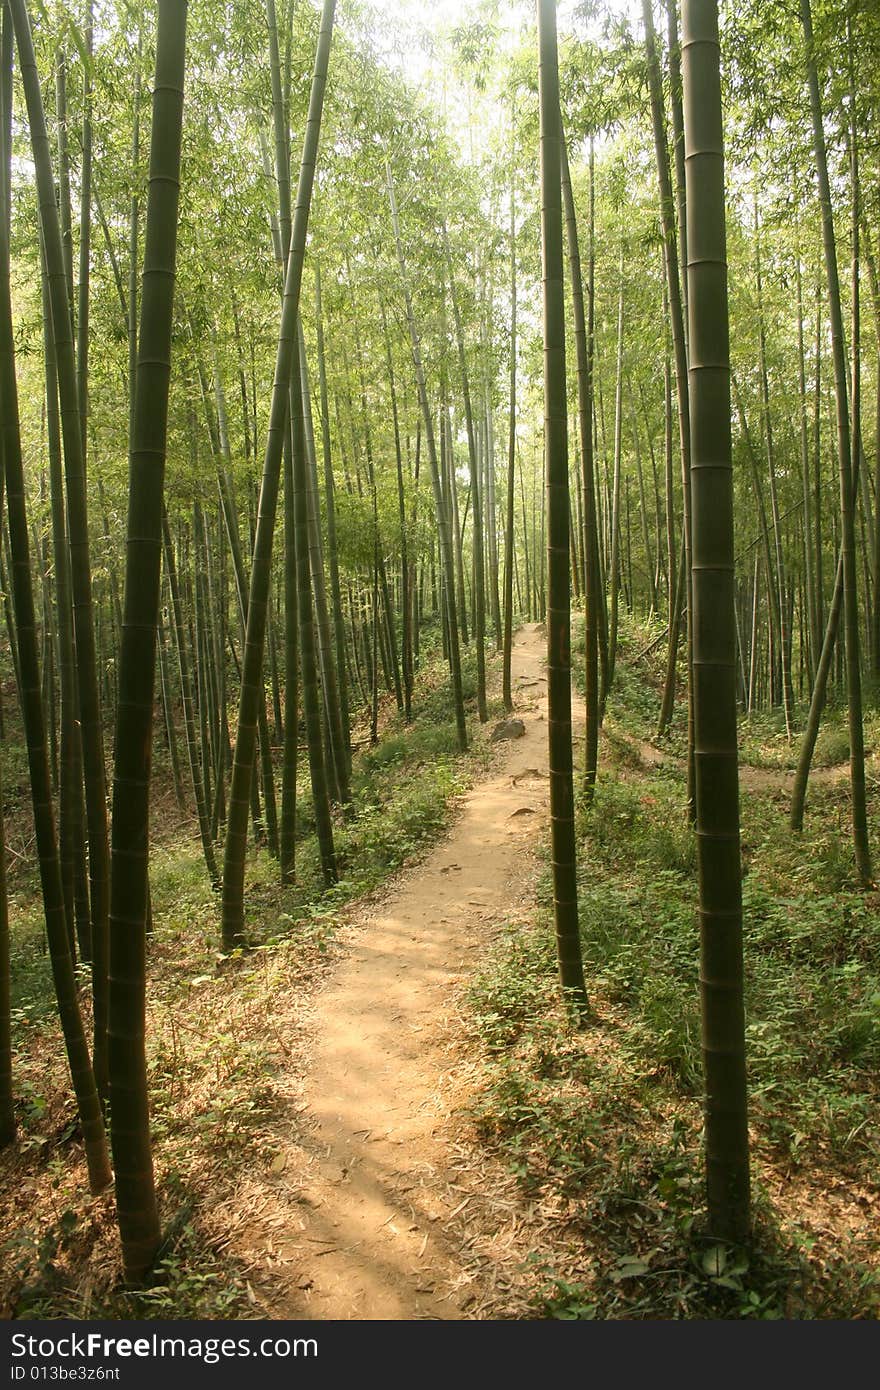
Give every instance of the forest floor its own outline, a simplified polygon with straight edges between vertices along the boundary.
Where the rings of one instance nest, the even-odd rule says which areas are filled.
[[[247,872],[251,950],[226,956],[216,950],[216,907],[191,829],[164,804],[156,817],[168,833],[154,854],[148,1029],[156,1172],[168,1238],[154,1285],[137,1293],[121,1291],[112,1196],[84,1196],[83,1162],[52,1013],[37,901],[26,881],[14,882],[20,1142],[0,1167],[0,1316],[367,1319],[876,1317],[880,1312],[880,1106],[880,898],[855,889],[847,841],[846,750],[832,710],[817,756],[804,837],[791,837],[784,820],[793,751],[769,719],[743,728],[743,840],[755,1238],[748,1258],[703,1237],[699,1024],[694,925],[695,844],[683,817],[683,712],[662,746],[652,736],[659,673],[636,660],[645,634],[627,632],[603,735],[601,773],[594,806],[578,805],[580,922],[592,1017],[579,1028],[559,1001],[547,856],[548,782],[543,629],[531,623],[516,634],[513,668],[519,739],[489,743],[499,701],[464,759],[456,751],[445,685],[427,683],[414,726],[389,718],[378,746],[358,754],[354,813],[336,826],[342,883],[324,895],[306,823],[297,890],[282,890],[265,851],[251,856]],[[872,823],[877,822],[880,780],[875,756],[868,765]]]
[[[493,768],[468,791],[450,832],[426,860],[351,915],[341,939],[346,954],[314,1002],[311,1067],[302,1092],[300,1124],[279,1127],[276,1158],[266,1179],[248,1179],[244,1222],[231,1247],[248,1259],[269,1250],[271,1267],[257,1283],[272,1291],[268,1312],[277,1317],[381,1319],[453,1318],[480,1315],[493,1274],[505,1273],[491,1257],[496,1241],[510,1245],[516,1225],[513,1202],[483,1211],[483,1249],[469,1222],[471,1205],[484,1207],[485,1173],[462,1170],[455,1115],[468,1104],[473,1067],[463,1052],[458,1012],[461,988],[503,923],[527,918],[534,899],[535,853],[549,813],[544,630],[533,624],[518,632],[512,656],[516,714],[526,733],[500,745]],[[243,1204],[235,1197],[222,1220],[230,1221]],[[495,1184],[510,1185],[500,1170]]]
[[[766,1099],[796,1081],[800,1059],[780,1045],[769,1082],[756,1064],[756,1242],[751,1261],[700,1238],[699,1079],[686,1053],[697,1045],[696,998],[674,1004],[688,1037],[681,1043],[666,1014],[654,1036],[623,1010],[618,983],[588,969],[595,1016],[586,1031],[574,1029],[558,1002],[547,899],[548,776],[544,629],[529,624],[516,637],[513,664],[516,711],[526,734],[499,747],[492,767],[471,787],[446,838],[428,857],[351,914],[339,941],[344,955],[312,1003],[306,1069],[289,1077],[298,1099],[296,1122],[278,1125],[270,1175],[248,1175],[246,1190],[233,1195],[219,1219],[236,1232],[227,1248],[246,1263],[261,1311],[271,1317],[373,1319],[670,1316],[871,1316],[878,1309],[876,1087],[870,1082],[858,1111],[858,1072],[840,1083],[840,1058],[797,1114]],[[640,734],[637,719],[604,742],[602,779],[622,789],[596,814],[633,829],[616,796],[628,796],[663,827],[670,774],[680,801],[681,759]],[[790,770],[744,765],[743,796],[780,803],[790,787]],[[692,875],[692,836],[678,824],[656,877],[660,884],[680,867]],[[816,768],[813,796],[832,795],[846,783],[846,765]],[[612,919],[619,913],[620,864],[611,883],[592,888]],[[662,952],[676,958],[676,944],[662,942],[668,903],[640,904],[640,916],[656,913]],[[761,1054],[764,1001],[758,988],[752,1049]],[[685,906],[685,948],[692,956],[692,904]],[[626,1029],[634,1024],[645,1050],[628,1047]],[[647,953],[640,974],[663,976]],[[583,723],[583,701],[574,695],[575,729]],[[789,896],[781,909],[797,916],[797,901]],[[869,1055],[878,1030],[868,1022]],[[622,918],[622,937],[637,934]]]

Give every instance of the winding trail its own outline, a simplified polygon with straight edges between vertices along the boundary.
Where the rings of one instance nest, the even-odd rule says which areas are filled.
[[[361,909],[343,932],[344,956],[316,1000],[312,1064],[299,1109],[301,1122],[274,1164],[290,1217],[269,1243],[279,1262],[271,1315],[282,1319],[460,1319],[474,1302],[451,1225],[462,1203],[450,1150],[449,1114],[467,1099],[467,1077],[453,1045],[455,992],[480,961],[499,926],[532,910],[535,870],[534,852],[546,823],[548,802],[545,649],[543,630],[532,624],[518,632],[512,654],[517,711],[526,735],[501,745],[493,770],[468,793],[449,834],[427,859],[395,881],[385,901]]]
[[[549,796],[544,632],[534,623],[517,632],[512,650],[516,713],[526,729],[522,738],[499,744],[492,770],[469,791],[448,834],[428,858],[395,879],[384,894],[354,907],[338,937],[339,959],[311,1005],[306,1050],[310,1065],[289,1071],[281,1090],[289,1104],[273,1128],[277,1149],[268,1172],[254,1170],[238,1197],[229,1242],[250,1264],[260,1314],[280,1319],[359,1320],[456,1319],[480,1315],[480,1298],[491,1311],[492,1242],[526,1260],[514,1202],[504,1202],[505,1179],[494,1172],[489,1183],[461,1153],[452,1116],[470,1100],[473,1073],[461,1047],[464,1029],[457,1013],[459,994],[503,924],[532,918],[537,870],[535,851],[545,837]],[[668,753],[618,730],[645,769],[676,761]],[[787,785],[781,773],[742,768],[744,786]],[[473,1256],[473,1240],[462,1231],[479,1207],[485,1262]],[[846,769],[822,769],[813,780],[836,780]],[[575,725],[584,720],[583,701],[573,693]],[[283,1028],[285,1003],[279,999],[279,1020]]]

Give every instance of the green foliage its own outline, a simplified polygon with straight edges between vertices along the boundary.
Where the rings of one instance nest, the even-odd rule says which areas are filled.
[[[78,1293],[71,1286],[71,1270],[95,1241],[103,1235],[100,1219],[93,1214],[68,1208],[37,1233],[20,1229],[0,1247],[16,1288],[16,1316],[39,1320],[75,1317],[81,1319],[231,1319],[248,1317],[250,1306],[244,1270],[215,1252],[192,1218],[192,1197],[187,1198],[179,1182],[169,1182],[169,1195],[177,1207],[177,1215],[170,1221],[163,1249],[146,1286],[138,1291],[119,1288]]]
[[[758,768],[792,770],[796,768],[800,751],[800,738],[797,734],[791,742],[786,736],[783,710],[771,709],[755,713],[740,725],[740,758],[744,764]],[[849,741],[845,712],[832,707],[825,712],[814,750],[812,766],[816,768],[835,768],[849,762]],[[802,728],[807,713],[803,709],[796,720],[796,728]],[[866,728],[866,749],[870,753],[871,743],[870,732]]]
[[[54,1013],[55,1006],[52,988],[51,966],[45,942],[45,931],[39,908],[33,907],[16,916],[16,927],[11,936],[11,1001],[13,1016],[21,1025],[43,1022]]]
[[[845,727],[835,727],[827,724],[821,728],[817,738],[814,753],[814,766],[819,767],[835,767],[849,761],[850,753],[849,734]]]
[[[435,841],[444,824],[449,802],[465,786],[453,756],[430,754],[430,761],[407,762],[403,778],[399,776],[388,784],[390,765],[388,761],[374,768],[376,781],[361,789],[363,794],[369,790],[373,799],[359,800],[358,809],[337,839],[337,856],[341,872],[361,891],[374,885],[401,866],[424,846]],[[443,744],[455,743],[454,726],[442,731],[434,730],[428,742],[438,742],[437,734],[443,732]]]
[[[875,897],[854,890],[852,855],[842,831],[846,817],[846,786],[816,786],[810,829],[796,838],[786,828],[785,797],[772,788],[743,797],[745,934],[750,1112],[756,1166],[755,1231],[749,1256],[704,1240],[699,1098],[702,1088],[694,836],[685,818],[682,769],[650,769],[616,749],[631,749],[642,698],[635,695],[621,720],[613,749],[622,780],[601,775],[593,804],[578,809],[582,846],[579,890],[582,948],[595,1017],[579,1031],[557,1003],[548,882],[541,883],[544,910],[535,925],[508,927],[470,991],[474,1030],[484,1051],[487,1082],[473,1109],[477,1131],[506,1161],[530,1199],[560,1213],[568,1235],[583,1241],[583,1255],[560,1250],[535,1263],[532,1283],[535,1312],[548,1318],[669,1317],[876,1317],[880,1304],[875,1242],[830,1236],[810,1209],[775,1198],[779,1171],[805,1186],[828,1184],[831,1174],[856,1192],[871,1188],[877,1160],[877,1074],[880,1055],[880,918]],[[624,661],[622,687],[642,680]],[[764,718],[756,737],[772,732]]]
[[[369,776],[393,765],[408,764],[413,767],[435,758],[454,757],[458,748],[454,726],[428,724],[409,733],[391,734],[382,739],[380,743],[363,754],[360,763],[361,770]],[[364,777],[364,788],[368,789],[368,780]]]
[[[156,1319],[230,1320],[246,1318],[251,1308],[245,1271],[212,1250],[194,1225],[185,1224],[166,1253],[159,1258],[148,1286],[138,1291],[120,1292],[103,1316],[140,1319]]]
[[[473,1110],[479,1136],[502,1155],[532,1202],[549,1201],[584,1254],[554,1265],[553,1256],[535,1261],[533,1280],[535,1312],[548,1318],[759,1318],[875,1315],[880,1308],[880,1287],[864,1261],[838,1245],[818,1251],[809,1226],[780,1225],[761,1186],[757,1192],[756,1227],[750,1254],[709,1243],[700,1232],[703,1199],[695,1068],[699,1063],[694,962],[686,962],[688,942],[683,929],[667,922],[641,972],[635,961],[649,934],[639,934],[640,915],[613,899],[605,931],[600,935],[598,902],[586,903],[583,942],[599,1018],[587,1030],[573,1030],[556,1000],[552,935],[547,917],[535,928],[509,928],[471,990],[475,1030],[486,1051],[488,1081]],[[784,1076],[793,1059],[790,1041],[783,1056],[755,1058]],[[855,1126],[852,1109],[838,1093],[835,1120]],[[756,1121],[773,1143],[767,1110],[756,1107]],[[678,955],[678,968],[661,973],[671,949]],[[805,1150],[795,1147],[789,1161],[804,1162]]]

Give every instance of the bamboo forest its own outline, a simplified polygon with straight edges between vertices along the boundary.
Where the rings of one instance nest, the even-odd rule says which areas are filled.
[[[880,9],[866,0],[82,0],[0,0],[0,1318],[153,1320],[874,1320],[880,1307]]]

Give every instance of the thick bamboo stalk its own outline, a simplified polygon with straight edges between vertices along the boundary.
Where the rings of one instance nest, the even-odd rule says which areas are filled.
[[[743,989],[741,864],[739,825],[734,584],[733,488],[723,142],[717,0],[684,0],[682,58],[688,230],[689,388],[692,452],[693,675],[701,948],[700,974],[705,1095],[706,1161],[709,1222],[713,1236],[742,1242],[750,1232],[749,1166]]]
[[[149,814],[156,650],[159,616],[164,508],[163,503],[176,257],[187,14],[187,6],[179,0],[160,0],[141,310],[130,459],[125,592],[117,706],[111,859],[109,1008],[108,1043],[112,1143],[116,1181],[116,1198],[125,1276],[129,1283],[140,1283],[152,1265],[160,1243],[160,1228],[152,1162],[146,1058],[146,940],[149,917]]]

